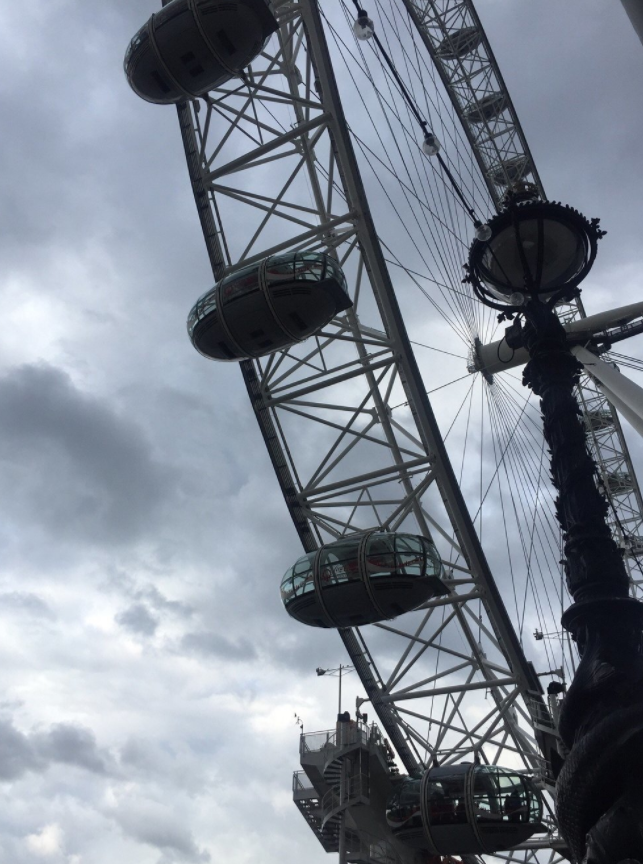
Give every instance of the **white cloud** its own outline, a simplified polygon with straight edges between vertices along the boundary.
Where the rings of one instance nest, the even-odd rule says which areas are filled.
[[[26,843],[29,849],[38,856],[45,858],[52,857],[61,851],[63,840],[63,832],[59,824],[53,823],[44,826],[39,832],[29,835],[26,839]]]

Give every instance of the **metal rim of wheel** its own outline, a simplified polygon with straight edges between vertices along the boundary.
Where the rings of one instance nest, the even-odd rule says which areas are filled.
[[[306,550],[355,531],[382,528],[431,536],[442,553],[450,594],[395,620],[340,634],[362,680],[366,705],[371,703],[407,770],[416,765],[478,759],[530,771],[549,789],[553,780],[541,749],[557,745],[550,700],[542,693],[537,673],[554,672],[545,682],[570,676],[574,653],[558,622],[564,599],[559,543],[537,409],[515,379],[466,373],[466,352],[503,335],[494,316],[477,305],[460,279],[473,224],[439,169],[424,154],[411,117],[375,49],[352,39],[352,9],[342,0],[332,5],[276,0],[272,5],[281,28],[242,77],[178,109],[196,201],[216,278],[273,253],[301,248],[334,254],[348,277],[354,306],[302,345],[242,365],[242,372],[291,516]],[[368,13],[421,111],[442,142],[444,155],[466,198],[484,222],[491,215],[507,181],[518,175],[542,188],[513,107],[471,2],[376,0]],[[612,498],[616,534],[626,521],[635,546],[641,519],[641,497],[617,420],[588,383],[580,390],[593,448],[613,454],[599,463],[602,483]],[[537,843],[522,851],[497,854],[507,861],[539,855]],[[541,649],[534,671],[521,647],[532,650],[531,629]],[[539,844],[552,861],[557,859],[554,821],[551,836]],[[478,31],[463,55],[453,34]],[[373,223],[364,192],[377,203]],[[498,113],[483,110],[497,93]],[[493,581],[476,530],[492,563]],[[578,314],[572,306],[560,310],[564,318]],[[479,452],[474,466],[470,445]],[[414,341],[419,365],[410,352]]]

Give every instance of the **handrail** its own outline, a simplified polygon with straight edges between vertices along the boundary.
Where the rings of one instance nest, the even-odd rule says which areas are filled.
[[[350,723],[338,723],[336,729],[302,734],[300,738],[300,755],[310,752],[317,752],[329,748],[340,748],[354,744],[360,744],[367,745],[371,743],[383,745],[383,740],[380,729],[376,724],[366,725],[359,722],[355,723],[351,721]]]
[[[293,771],[293,781],[292,785],[293,789],[293,793],[311,791],[317,794],[314,786],[308,777],[305,771]]]

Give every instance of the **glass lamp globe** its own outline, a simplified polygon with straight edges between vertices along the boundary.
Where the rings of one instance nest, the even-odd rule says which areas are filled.
[[[368,16],[364,10],[360,10],[353,26],[353,32],[357,39],[364,41],[373,37],[375,30],[373,21]]]
[[[431,132],[426,132],[422,145],[422,149],[425,154],[430,157],[437,155],[441,148],[441,145],[437,137]]]
[[[596,241],[602,234],[597,227],[597,219],[592,224],[574,209],[552,202],[533,200],[511,204],[490,221],[488,226],[476,227],[476,237],[470,250],[469,269],[475,281],[485,292],[503,302],[514,306],[512,298],[516,295],[535,296],[544,302],[567,289],[575,288],[589,272],[596,253]]]
[[[479,223],[475,225],[475,238],[480,241],[488,241],[492,236],[492,230],[488,223]]]

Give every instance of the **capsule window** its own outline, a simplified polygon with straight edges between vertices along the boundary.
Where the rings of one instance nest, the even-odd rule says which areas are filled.
[[[259,290],[259,272],[256,266],[250,266],[239,271],[224,279],[221,283],[221,292],[222,304],[226,305],[243,296],[245,296]]]
[[[442,577],[443,573],[443,567],[441,559],[435,546],[425,538],[422,538],[422,541],[426,558],[426,576],[433,576]]]
[[[293,568],[293,583],[294,593],[297,597],[314,590],[314,575],[313,566],[316,553],[314,552],[306,555],[299,559],[295,564]]]
[[[502,820],[501,799],[498,788],[492,781],[491,775],[484,771],[478,771],[474,777],[473,792],[473,814],[478,822],[487,822],[498,821]]]
[[[430,825],[444,825],[463,824],[467,822],[465,787],[466,774],[461,773],[428,782],[426,793],[427,806]]]
[[[523,823],[531,820],[538,821],[540,814],[540,802],[538,798],[532,804],[529,785],[521,775],[501,769],[491,767],[477,771],[474,781],[473,794],[473,811],[478,822],[496,822]]]
[[[285,573],[280,586],[281,595],[283,602],[285,602],[295,595],[292,576],[293,568],[291,567]]]
[[[268,260],[265,273],[267,282],[274,283],[289,280],[313,281],[317,282],[326,279],[329,256],[312,253],[299,253],[294,255],[273,256]],[[341,278],[345,281],[341,268],[338,268]]]
[[[352,540],[339,544],[335,544],[331,547],[327,547],[322,550],[320,561],[320,583],[323,588],[348,581],[359,580],[360,576],[358,562],[358,556],[359,540]]]
[[[409,778],[392,794],[387,803],[386,818],[389,825],[395,829],[422,827],[422,820],[420,800],[420,787],[421,781]]]
[[[396,538],[396,568],[399,573],[409,576],[421,576],[424,571],[424,551],[422,542],[418,537],[414,537],[410,535],[398,535]]]
[[[296,268],[297,278],[304,279],[310,281],[322,281],[326,275],[326,269],[327,255],[322,258],[302,255],[296,260]]]
[[[132,55],[140,45],[149,39],[149,33],[146,25],[138,31],[132,39],[126,52],[125,59],[125,67],[126,67]]]
[[[342,269],[336,260],[330,256],[326,256],[326,265],[327,271],[324,278],[328,278],[331,276],[337,280],[345,291],[347,291],[347,284],[345,275]]]
[[[265,272],[265,276],[268,283],[285,281],[292,279],[294,274],[294,264],[295,256],[291,255],[285,256],[272,256],[267,262]]]
[[[203,294],[197,301],[188,318],[188,332],[191,335],[199,321],[209,315],[217,309],[217,291],[216,286]]]
[[[529,810],[529,822],[539,822],[542,816],[542,801],[536,789],[531,782],[525,781],[525,787],[527,791],[527,795]]]
[[[396,565],[395,560],[394,538],[390,535],[379,536],[376,534],[368,538],[366,553],[366,566],[368,575],[373,578],[381,576],[390,576],[395,570]]]

